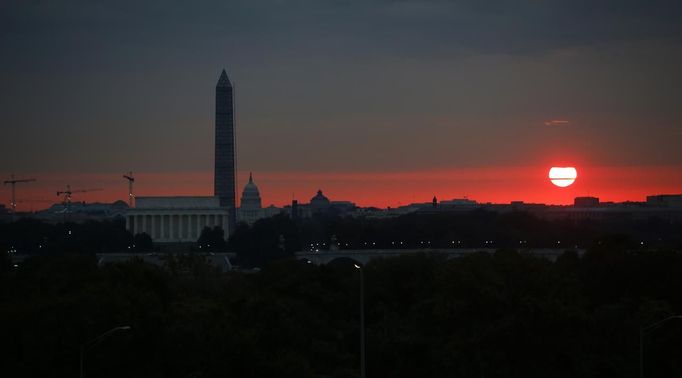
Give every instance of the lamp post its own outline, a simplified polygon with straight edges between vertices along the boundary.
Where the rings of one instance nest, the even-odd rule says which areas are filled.
[[[640,378],[644,378],[644,339],[647,334],[652,332],[658,328],[662,326],[667,322],[671,320],[678,319],[682,319],[682,315],[673,315],[644,327],[640,328]]]
[[[111,329],[103,333],[97,337],[81,345],[80,350],[80,377],[83,378],[85,377],[85,372],[84,368],[86,352],[94,347],[101,342],[106,338],[112,334],[119,331],[126,331],[132,328],[129,326],[119,326]]]
[[[365,340],[364,301],[364,272],[361,266],[357,264],[354,264],[354,267],[359,270],[360,274],[360,336],[361,358],[361,378],[366,378],[365,359]]]

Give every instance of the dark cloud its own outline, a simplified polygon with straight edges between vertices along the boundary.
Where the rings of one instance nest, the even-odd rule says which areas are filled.
[[[5,1],[0,2],[0,115],[0,126],[5,136],[11,131],[16,142],[0,141],[0,172],[11,169],[88,170],[128,168],[145,164],[150,169],[195,169],[210,166],[212,91],[219,70],[226,65],[237,86],[241,146],[258,146],[241,150],[241,162],[255,168],[282,169],[285,163],[300,169],[409,167],[415,169],[438,164],[525,164],[546,152],[543,145],[570,138],[578,153],[619,164],[633,160],[624,151],[635,151],[657,163],[680,162],[673,138],[655,138],[648,128],[679,126],[682,105],[677,94],[681,81],[682,4],[678,1],[583,0],[459,1],[318,0],[164,1]],[[544,128],[539,134],[537,125],[556,117],[571,119],[571,127]],[[194,152],[179,159],[176,151],[184,149]],[[583,134],[564,135],[562,130]],[[272,160],[268,155],[288,157]]]
[[[533,52],[651,38],[680,39],[682,31],[682,2],[666,0],[640,1],[620,0],[594,1],[582,0],[570,1],[548,0],[505,1],[501,0],[477,1],[346,1],[304,0],[300,1],[251,0],[190,2],[180,1],[32,1],[10,2],[4,5],[1,30],[4,36],[18,39],[15,43],[60,42],[58,38],[69,38],[76,46],[94,48],[90,43],[105,42],[109,44],[171,44],[199,38],[216,39],[246,39],[245,44],[266,40],[278,42],[285,48],[318,43],[325,44],[324,50],[360,48],[405,54],[451,54],[469,50],[493,53]]]

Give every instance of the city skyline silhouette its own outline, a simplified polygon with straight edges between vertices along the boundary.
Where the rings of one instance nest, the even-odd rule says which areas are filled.
[[[224,66],[237,89],[236,107],[238,192],[251,171],[256,174],[265,202],[281,206],[295,197],[304,201],[321,188],[332,197],[380,207],[465,196],[484,202],[522,201],[567,204],[576,196],[594,195],[609,201],[642,201],[646,195],[680,192],[682,185],[682,156],[677,147],[682,141],[682,105],[674,89],[682,84],[679,22],[680,7],[663,1],[622,6],[614,2],[587,8],[554,0],[539,8],[528,4],[477,6],[463,2],[351,2],[341,9],[328,2],[283,5],[265,0],[261,5],[211,2],[197,8],[170,1],[162,11],[149,4],[61,3],[53,7],[7,2],[0,16],[8,36],[0,45],[11,57],[0,62],[2,128],[0,176],[40,177],[40,181],[22,187],[22,201],[45,201],[68,184],[80,188],[101,187],[105,190],[83,196],[86,201],[126,200],[126,188],[119,175],[132,170],[141,176],[136,185],[140,194],[210,195],[213,152],[213,86]],[[551,186],[545,175],[552,166],[577,166],[580,176],[573,186],[563,190]],[[228,10],[235,16],[227,22],[216,15]],[[0,192],[0,202],[9,203],[9,188]]]

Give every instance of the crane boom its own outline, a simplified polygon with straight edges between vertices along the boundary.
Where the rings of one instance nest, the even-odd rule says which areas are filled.
[[[9,180],[4,181],[3,185],[11,184],[12,188],[12,197],[10,206],[12,215],[12,220],[14,219],[14,215],[16,212],[16,208],[17,204],[16,199],[16,189],[15,187],[17,183],[25,183],[37,181],[35,178],[21,179],[16,179],[13,173]]]
[[[69,206],[71,202],[71,198],[72,194],[77,193],[83,193],[104,190],[100,188],[84,189],[82,189],[72,190],[70,186],[71,185],[66,185],[66,190],[64,191],[58,191],[56,192],[57,196],[64,195],[64,203],[67,207]]]
[[[72,189],[71,193],[81,193],[97,191],[101,191],[104,189],[100,188],[93,188],[91,189],[73,190]]]

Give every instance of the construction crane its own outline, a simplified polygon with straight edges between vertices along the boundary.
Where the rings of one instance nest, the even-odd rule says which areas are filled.
[[[14,215],[16,211],[17,202],[16,201],[16,194],[15,185],[18,183],[24,183],[38,181],[34,178],[26,179],[15,179],[15,178],[14,174],[12,174],[10,179],[5,181],[4,180],[4,185],[9,184],[13,185],[12,186],[12,191],[11,195],[12,195],[10,207],[11,207],[11,211],[12,215]]]
[[[123,175],[123,178],[128,180],[128,201],[129,207],[133,207],[134,194],[133,193],[133,184],[135,180],[134,176],[132,171],[128,172],[128,173]]]
[[[64,197],[64,203],[67,208],[67,211],[70,206],[71,202],[71,198],[72,194],[77,193],[83,193],[88,192],[99,191],[103,190],[101,188],[87,189],[71,190],[70,185],[66,184],[66,190],[64,191],[57,191],[57,196],[59,196],[63,195]]]

